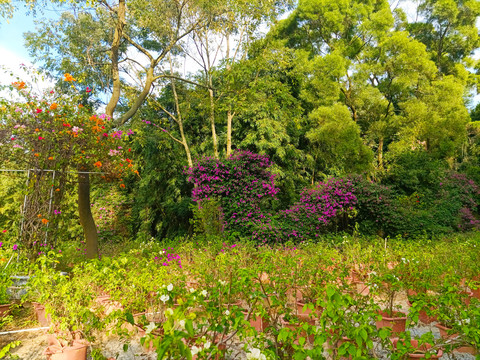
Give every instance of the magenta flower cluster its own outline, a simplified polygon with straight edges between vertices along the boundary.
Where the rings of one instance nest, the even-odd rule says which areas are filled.
[[[225,228],[230,230],[235,229],[240,230],[245,235],[251,225],[265,217],[262,208],[266,201],[275,199],[279,190],[275,185],[275,175],[271,173],[270,168],[272,164],[268,156],[246,151],[237,150],[227,159],[222,161],[209,157],[205,157],[197,161],[195,167],[186,169],[185,172],[188,176],[188,181],[195,185],[192,194],[193,200],[199,203],[206,200],[219,200],[225,223]]]
[[[283,242],[290,239],[297,240],[304,240],[313,239],[330,230],[344,230],[349,224],[349,216],[353,211],[357,203],[357,199],[354,193],[354,187],[350,179],[332,178],[324,182],[320,182],[314,189],[305,189],[300,196],[300,200],[288,209],[282,210],[275,216],[268,215],[258,224],[256,229],[253,233],[253,238],[262,243]]]

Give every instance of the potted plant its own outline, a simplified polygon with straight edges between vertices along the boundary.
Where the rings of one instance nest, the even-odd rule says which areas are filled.
[[[373,299],[362,296],[353,296],[337,285],[329,284],[326,289],[326,296],[322,303],[324,310],[319,319],[319,332],[327,337],[328,351],[332,354],[333,358],[343,357],[351,355],[358,358],[365,357],[373,347],[373,339],[378,336],[382,341],[389,336],[389,331],[385,330],[378,331],[371,320],[377,316],[378,306],[374,303]]]
[[[383,274],[376,277],[374,281],[376,287],[384,297],[383,298],[384,309],[378,312],[379,318],[376,322],[376,325],[378,329],[385,327],[391,327],[393,333],[405,332],[406,326],[406,322],[407,318],[406,314],[395,309],[395,298],[399,291],[400,291],[404,288],[404,284],[396,274],[392,271],[388,271]]]
[[[52,323],[50,328],[49,345],[45,352],[50,359],[70,359],[70,356],[85,356],[89,341],[94,339],[93,331],[102,329],[104,325],[98,316],[91,308],[96,294],[93,289],[85,286],[81,275],[83,270],[80,266],[75,267],[70,275],[65,275],[55,270],[54,266],[58,261],[59,255],[51,252],[48,254],[40,257],[34,265],[34,271],[31,277],[31,289],[30,296],[34,296],[45,306],[45,310],[51,317]]]
[[[392,353],[390,357],[392,359],[407,359],[411,360],[424,358],[429,359],[440,359],[443,355],[443,350],[439,347],[434,345],[433,333],[427,333],[418,339],[412,339],[408,336],[392,339]]]
[[[4,269],[0,274],[0,318],[6,317],[10,312],[12,305],[8,292],[8,288],[12,285],[12,280],[8,273]]]

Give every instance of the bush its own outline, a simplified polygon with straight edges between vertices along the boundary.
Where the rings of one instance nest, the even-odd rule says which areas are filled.
[[[263,217],[263,209],[269,205],[269,201],[274,200],[278,191],[274,182],[275,176],[269,170],[272,164],[268,157],[264,155],[255,154],[249,151],[235,151],[228,159],[222,161],[209,157],[201,158],[193,168],[186,170],[189,182],[193,183],[195,187],[192,192],[192,197],[201,207],[204,200],[218,200],[223,213],[226,229],[237,231],[242,235],[248,235],[250,226]]]
[[[299,240],[304,240],[316,238],[328,231],[339,231],[346,230],[351,222],[355,207],[357,202],[352,181],[348,179],[338,178],[332,178],[324,182],[320,182],[314,189],[306,189],[301,193],[300,200],[287,210],[282,210],[275,216],[267,215],[259,222],[253,234],[254,239],[264,243],[269,243],[282,241],[286,241],[290,239]]]

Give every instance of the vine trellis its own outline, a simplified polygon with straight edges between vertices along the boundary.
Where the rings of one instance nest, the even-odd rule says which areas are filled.
[[[61,205],[65,192],[69,174],[87,174],[104,175],[104,172],[70,171],[66,171],[46,169],[0,169],[0,172],[7,173],[26,173],[25,192],[20,211],[20,220],[18,238],[19,242],[24,246],[27,251],[32,252],[42,244],[44,246],[48,245],[55,246],[57,238],[56,236],[59,224],[54,212]]]

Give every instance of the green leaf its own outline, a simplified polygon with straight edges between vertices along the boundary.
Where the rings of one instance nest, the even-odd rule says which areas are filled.
[[[185,327],[189,335],[189,336],[193,337],[194,333],[193,325],[193,321],[190,319],[188,319],[185,324]]]
[[[130,313],[126,313],[126,319],[130,324],[135,325],[135,321],[133,315]]]
[[[360,335],[363,340],[366,341],[367,341],[368,335],[366,330],[365,329],[361,329],[360,331]]]
[[[304,345],[306,341],[305,337],[300,337],[298,340],[299,344],[302,346]]]

